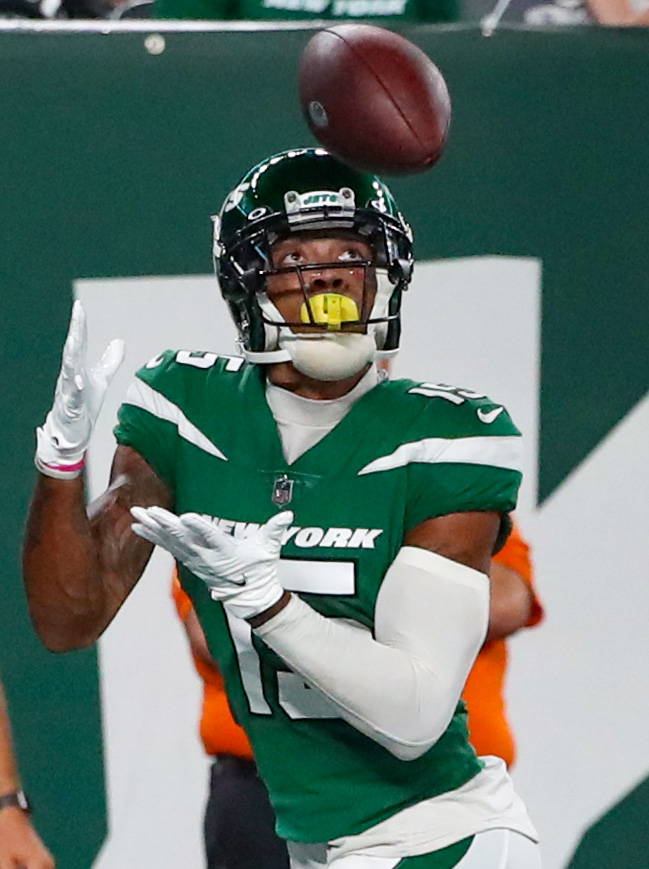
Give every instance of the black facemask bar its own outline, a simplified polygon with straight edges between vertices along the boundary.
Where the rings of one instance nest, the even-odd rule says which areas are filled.
[[[357,209],[353,216],[342,219],[339,214],[328,216],[326,208],[314,209],[313,220],[300,222],[299,227],[291,226],[285,214],[277,212],[255,221],[254,225],[240,230],[229,240],[221,240],[223,254],[219,258],[224,259],[241,274],[255,268],[260,271],[268,268],[272,262],[271,245],[280,237],[288,236],[294,231],[311,231],[337,229],[350,229],[377,251],[376,266],[389,268],[392,262],[401,256],[404,261],[411,258],[410,250],[400,252],[398,239],[402,238],[402,244],[411,247],[402,223],[390,215],[379,214],[371,209]]]
[[[341,261],[316,263],[275,268],[263,270],[261,274],[264,278],[285,274],[295,274],[298,279],[299,286],[310,322],[281,320],[281,321],[270,320],[262,308],[262,318],[267,325],[305,328],[326,332],[337,331],[356,331],[359,326],[366,326],[374,323],[387,322],[388,318],[373,318],[369,316],[375,300],[368,304],[369,293],[373,288],[376,293],[376,278],[374,274],[370,274],[370,270],[374,270],[374,264],[366,259],[357,261],[341,263]],[[310,299],[323,293],[346,294],[335,289],[314,290],[313,284],[307,282],[305,272],[317,272],[335,270],[349,271],[363,269],[362,301],[360,307],[360,319],[354,320],[342,321],[338,329],[333,330],[325,323],[317,323]],[[265,289],[259,292],[271,300]],[[369,282],[370,277],[375,287],[370,287]]]

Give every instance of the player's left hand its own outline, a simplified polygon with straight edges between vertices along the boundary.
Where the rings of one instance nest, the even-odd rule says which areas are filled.
[[[245,619],[249,619],[265,611],[279,601],[285,591],[277,579],[277,570],[284,533],[293,522],[293,512],[285,511],[274,516],[249,537],[239,539],[223,532],[210,521],[195,513],[188,513],[178,516],[160,507],[132,507],[131,512],[136,521],[131,527],[136,534],[168,551],[194,574],[205,582],[213,599],[222,601],[231,613]]]

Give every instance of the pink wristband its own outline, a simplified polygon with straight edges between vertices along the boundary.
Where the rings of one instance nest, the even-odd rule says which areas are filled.
[[[85,465],[85,454],[81,460],[71,465],[64,465],[52,464],[43,462],[36,456],[35,462],[36,466],[40,472],[47,476],[58,479],[74,479],[81,475]]]
[[[64,472],[80,472],[84,468],[85,464],[85,455],[80,461],[72,465],[64,465],[46,464],[47,467],[53,470]]]

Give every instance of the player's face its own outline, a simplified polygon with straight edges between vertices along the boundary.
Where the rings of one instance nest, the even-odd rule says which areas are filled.
[[[344,324],[367,320],[373,303],[376,287],[374,271],[370,266],[372,259],[372,249],[365,241],[354,234],[336,231],[328,234],[296,233],[276,243],[272,250],[274,273],[267,277],[267,294],[287,323],[306,324],[293,330],[312,331],[308,324],[319,323],[332,330],[345,329]],[[364,327],[347,326],[347,330],[357,330]]]

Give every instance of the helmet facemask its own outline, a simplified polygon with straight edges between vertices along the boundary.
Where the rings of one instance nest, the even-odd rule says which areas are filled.
[[[215,265],[221,288],[238,328],[241,347],[247,360],[258,363],[291,361],[300,369],[304,354],[315,361],[306,373],[319,379],[342,379],[341,373],[347,369],[343,357],[360,369],[372,359],[392,356],[397,352],[400,329],[399,315],[402,290],[407,289],[412,267],[411,239],[408,227],[396,210],[383,206],[384,186],[377,180],[341,166],[324,152],[288,152],[304,159],[326,156],[326,164],[335,164],[335,169],[351,175],[351,182],[360,190],[358,179],[365,185],[361,195],[375,197],[360,208],[353,187],[344,185],[335,190],[313,190],[313,183],[305,193],[293,189],[285,190],[281,202],[275,200],[275,210],[262,206],[248,210],[245,222],[238,213],[234,221],[230,213],[239,206],[243,182],[230,196],[215,223]],[[277,243],[296,234],[318,237],[337,235],[338,230],[366,244],[372,251],[371,259],[342,262],[309,262],[281,268],[275,265],[272,252]],[[298,319],[287,322],[269,296],[267,282],[289,272],[296,275],[295,289],[303,296]],[[315,272],[363,269],[363,298],[353,301],[334,287],[319,292],[312,286]],[[321,368],[322,359],[333,351],[342,362]],[[226,233],[225,222],[236,223],[236,233]],[[249,172],[252,187],[256,176]],[[265,166],[272,169],[272,159]]]
[[[286,353],[297,369],[316,380],[340,380],[358,372],[375,358],[376,350],[374,308],[377,284],[374,264],[369,259],[337,260],[332,262],[317,261],[270,269],[266,273],[268,291],[258,295],[258,302],[267,327],[276,328],[277,347]],[[343,237],[339,239],[344,243],[362,240],[354,236]],[[313,234],[320,239],[325,231],[317,231]],[[284,305],[279,301],[284,293]],[[308,234],[302,238],[308,242]]]

